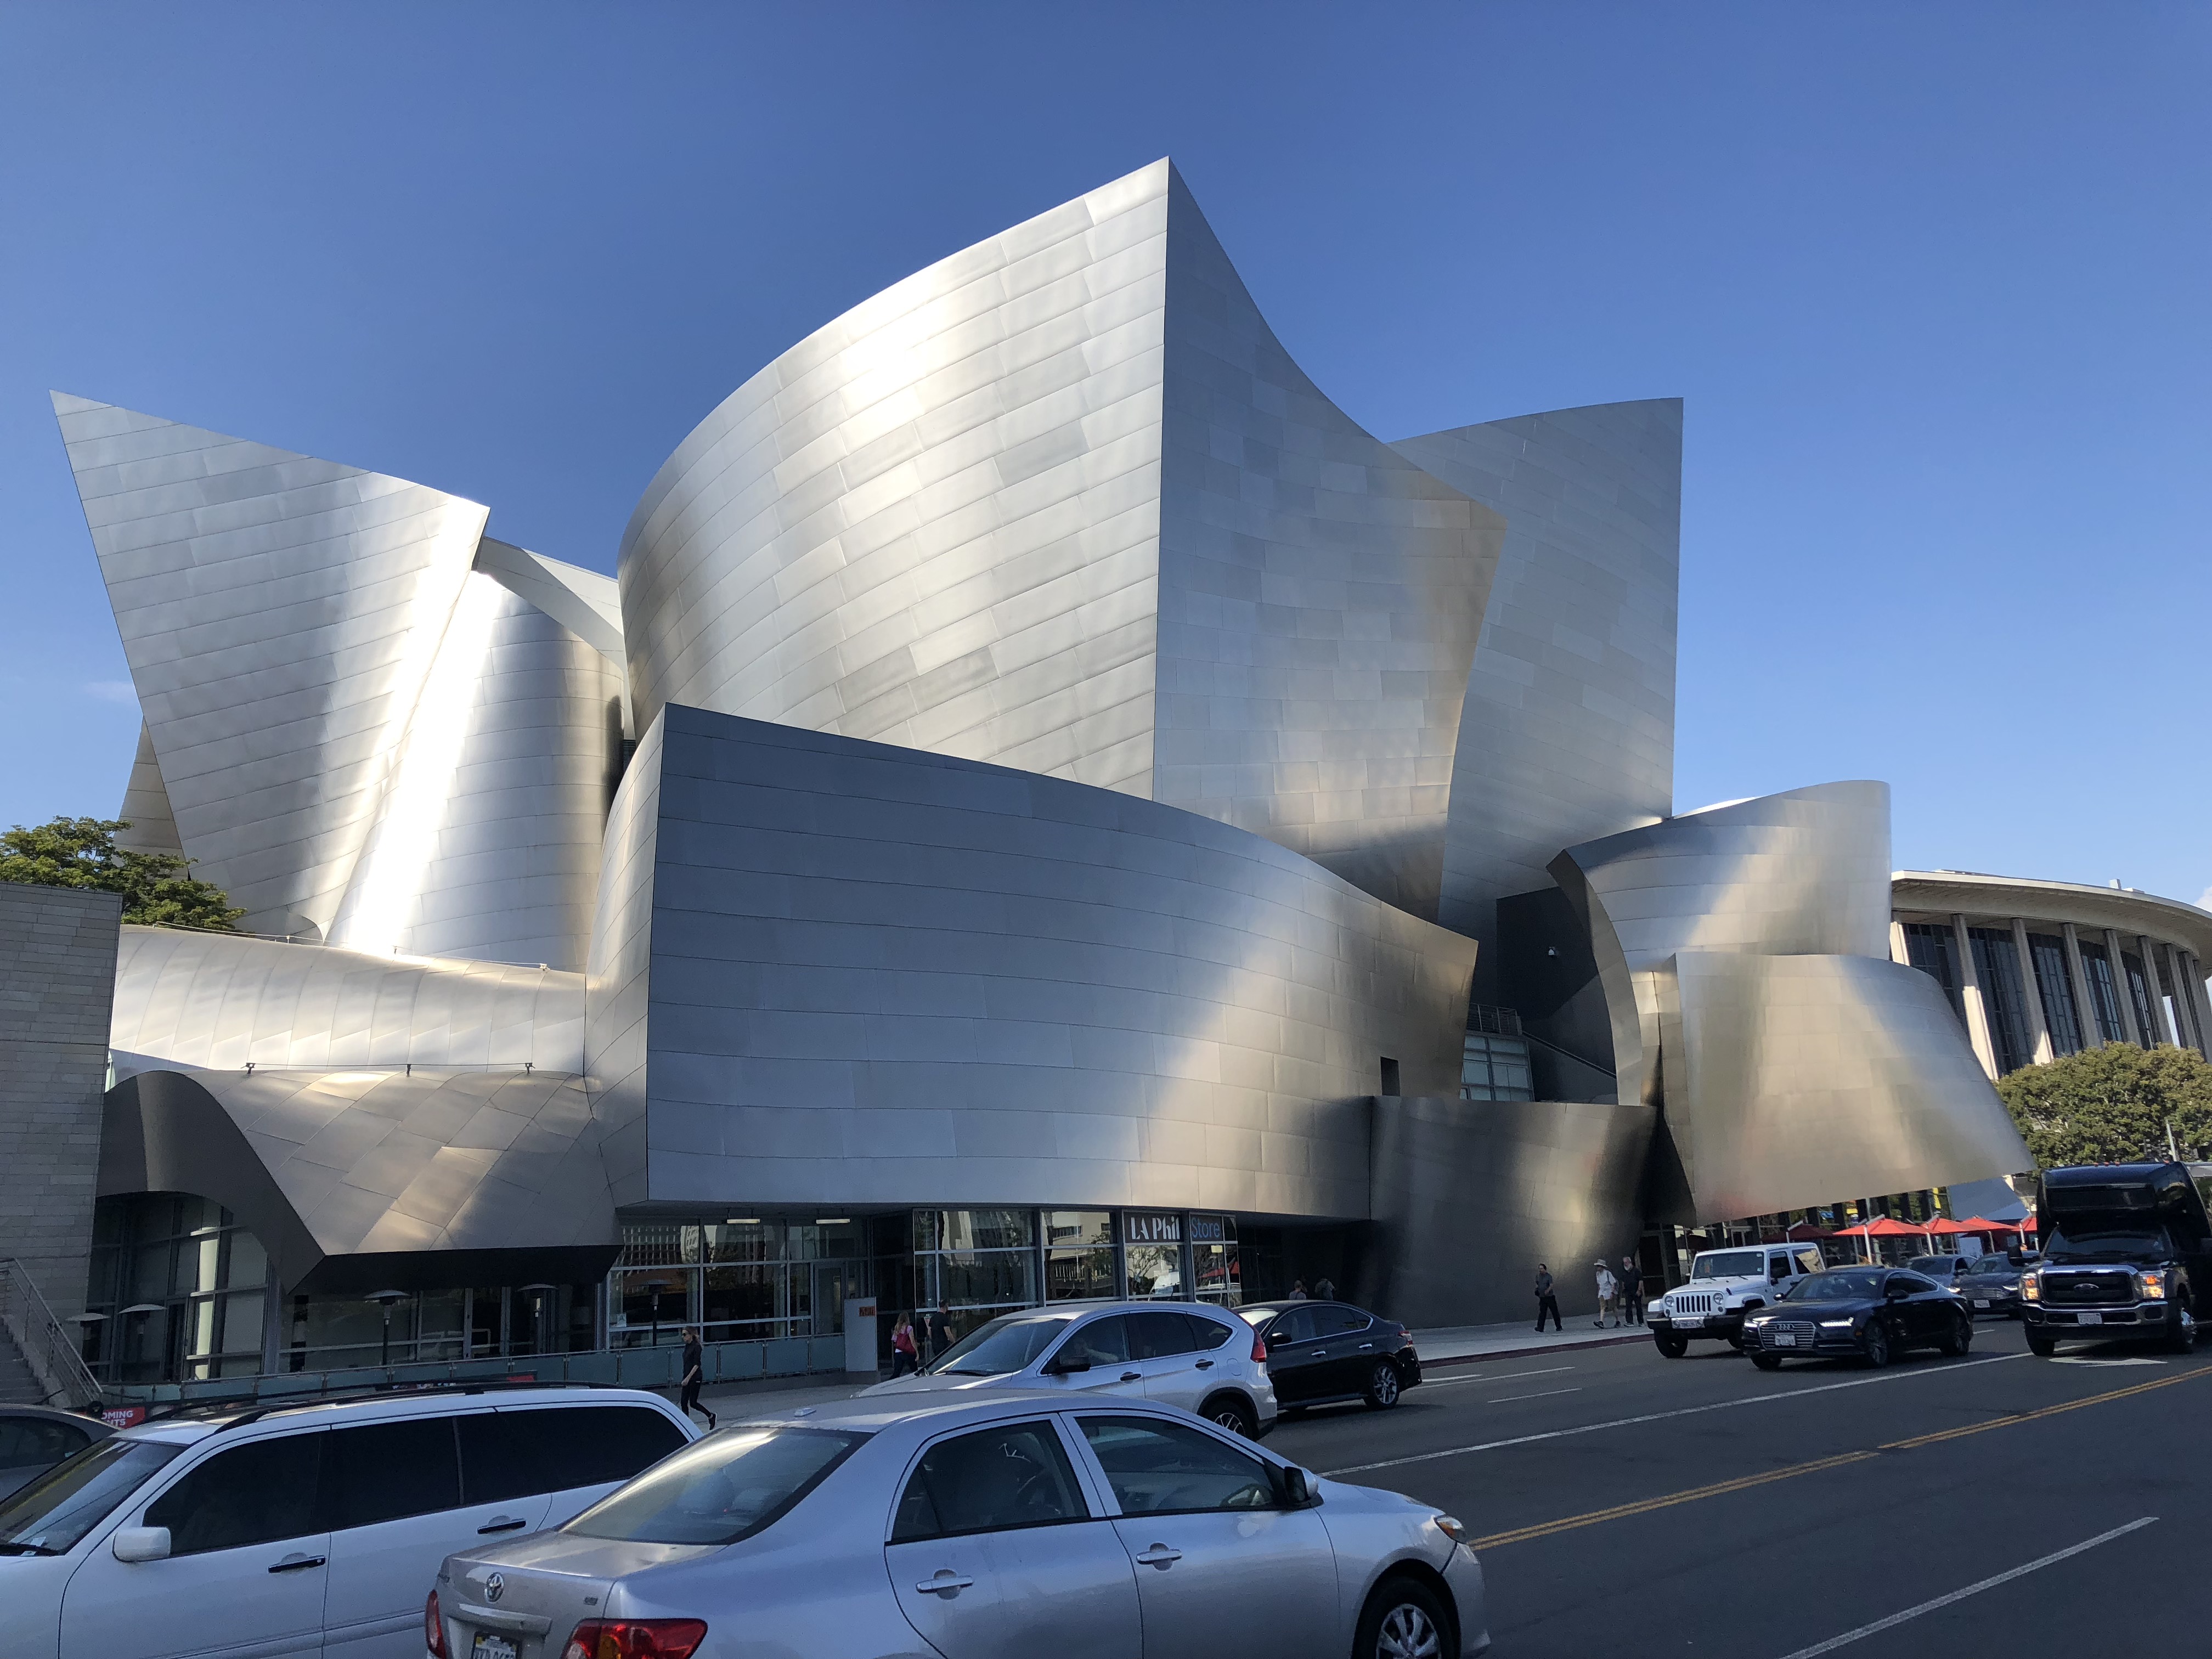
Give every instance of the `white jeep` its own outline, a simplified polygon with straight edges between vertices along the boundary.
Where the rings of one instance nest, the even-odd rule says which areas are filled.
[[[1687,1283],[1650,1303],[1645,1318],[1659,1352],[1671,1358],[1683,1357],[1692,1338],[1721,1338],[1741,1350],[1742,1323],[1746,1313],[1773,1302],[1805,1276],[1821,1271],[1825,1264],[1818,1247],[1809,1243],[1757,1245],[1699,1253],[1692,1261]]]

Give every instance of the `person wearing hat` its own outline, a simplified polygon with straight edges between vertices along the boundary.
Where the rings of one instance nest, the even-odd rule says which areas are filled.
[[[1599,1317],[1593,1322],[1594,1328],[1602,1328],[1609,1316],[1616,1327],[1620,1324],[1617,1299],[1618,1281],[1604,1261],[1599,1260],[1593,1264],[1595,1269],[1597,1294],[1599,1298]]]

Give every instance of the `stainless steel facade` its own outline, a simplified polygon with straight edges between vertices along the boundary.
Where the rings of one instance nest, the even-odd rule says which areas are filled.
[[[602,945],[592,970],[586,1055],[618,1203],[1140,1205],[1352,1219],[1367,1214],[1369,1107],[1389,1058],[1409,1090],[1435,1095],[1455,1088],[1473,947],[1260,837],[1169,806],[1036,775],[665,704],[626,776],[605,866]]]

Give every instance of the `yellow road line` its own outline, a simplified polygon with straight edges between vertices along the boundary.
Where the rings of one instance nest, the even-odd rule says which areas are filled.
[[[1534,1540],[1614,1520],[1621,1519],[1875,1459],[1883,1452],[1908,1450],[2006,1426],[2030,1422],[2087,1407],[2123,1399],[2212,1373],[2212,1366],[2202,1366],[2175,1375],[2042,1408],[1883,1444],[1877,1449],[1842,1454],[1642,1501],[1532,1525],[1473,1540],[1470,1543],[1476,1552]]]

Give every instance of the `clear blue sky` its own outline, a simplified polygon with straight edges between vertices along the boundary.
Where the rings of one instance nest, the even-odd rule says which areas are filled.
[[[0,823],[116,809],[137,731],[125,666],[46,395],[51,386],[423,482],[489,504],[495,534],[603,570],[644,484],[694,422],[760,365],[821,323],[915,268],[1163,155],[1172,155],[1285,343],[1332,398],[1384,438],[1557,406],[1680,393],[1686,401],[1678,805],[1862,775],[1893,783],[1899,862],[2128,884],[2193,900],[2212,884],[2205,642],[2212,446],[2212,15],[2203,5],[704,6],[36,6],[0,9],[0,667],[15,716],[0,724]]]

